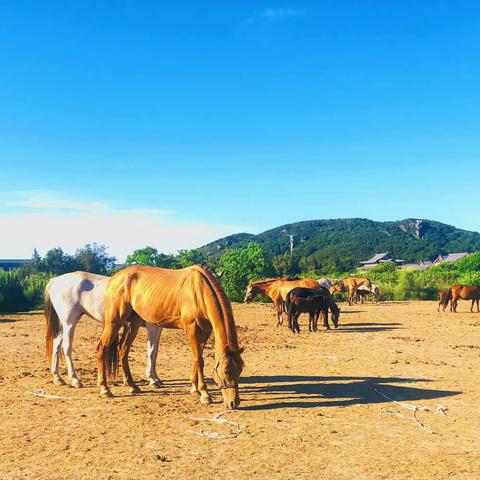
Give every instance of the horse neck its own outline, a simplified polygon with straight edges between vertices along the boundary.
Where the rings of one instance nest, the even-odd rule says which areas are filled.
[[[205,280],[205,286],[209,291],[206,296],[206,316],[209,320],[212,326],[215,342],[215,351],[217,360],[224,354],[226,349],[234,350],[238,350],[238,344],[235,325],[231,306],[218,286],[213,278],[201,271]]]

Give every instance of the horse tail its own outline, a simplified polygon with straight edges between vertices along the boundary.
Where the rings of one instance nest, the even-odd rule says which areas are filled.
[[[447,302],[452,300],[452,290],[453,289],[449,288],[447,289],[447,293],[445,298],[445,302],[448,304],[449,303]]]
[[[46,321],[46,354],[50,365],[52,364],[53,348],[53,342],[56,337],[60,331],[60,323],[58,315],[52,303],[49,290],[51,283],[50,281],[45,288],[44,299],[44,314]]]
[[[290,291],[287,295],[286,299],[285,304],[286,313],[290,313],[291,301]]]

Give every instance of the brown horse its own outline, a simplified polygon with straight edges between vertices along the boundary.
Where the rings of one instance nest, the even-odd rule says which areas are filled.
[[[204,366],[203,349],[213,329],[215,341],[215,357],[214,380],[221,389],[225,405],[229,410],[239,406],[238,380],[243,367],[241,354],[244,350],[238,347],[237,335],[231,305],[214,275],[207,268],[197,265],[178,270],[174,270],[145,266],[133,266],[124,269],[112,276],[106,287],[104,300],[105,310],[103,331],[97,347],[98,381],[101,396],[112,396],[107,384],[106,375],[107,358],[109,370],[115,372],[117,364],[115,354],[117,350],[114,346],[120,328],[128,320],[134,319],[127,323],[118,349],[124,375],[124,382],[129,386],[132,393],[139,391],[131,375],[128,363],[128,353],[138,330],[138,323],[135,319],[137,315],[146,322],[169,328],[183,329],[188,337],[193,356],[193,370],[191,378],[191,393],[196,396],[200,395],[200,403],[210,403],[211,399],[206,387],[203,370]]]
[[[453,308],[453,312],[456,312],[457,310],[458,299],[468,300],[472,300],[471,309],[472,313],[475,302],[477,306],[477,312],[480,312],[479,301],[480,303],[480,287],[471,285],[453,285],[450,289],[451,293],[451,308]]]
[[[371,283],[369,279],[364,277],[348,277],[341,280],[334,281],[330,289],[330,293],[334,293],[337,291],[342,292],[348,289],[349,293],[349,305],[353,305],[356,297],[356,293],[359,287],[364,286],[371,290]]]
[[[445,312],[447,306],[452,297],[451,294],[451,289],[445,289],[447,290],[442,290],[438,292],[439,300],[439,304],[437,308],[437,312],[439,312],[441,307],[444,309],[441,311]],[[453,308],[451,303],[450,306],[450,310],[453,311]]]
[[[273,279],[257,282],[251,282],[248,286],[244,302],[248,302],[256,295],[262,293],[269,297],[272,300],[277,317],[277,327],[283,323],[283,314],[285,311],[284,305],[288,294],[292,289],[297,287],[318,288],[319,284],[317,280],[311,279],[290,280],[285,278],[280,278],[278,279]]]

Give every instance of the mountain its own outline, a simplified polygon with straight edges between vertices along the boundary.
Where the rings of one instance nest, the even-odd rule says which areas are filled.
[[[480,233],[463,230],[435,221],[423,219],[407,219],[399,221],[380,222],[359,218],[337,219],[304,221],[280,226],[257,235],[242,233],[236,234],[220,239],[202,247],[204,252],[214,257],[220,256],[225,249],[243,247],[253,241],[263,246],[269,256],[278,263],[283,258],[289,257],[290,240],[287,233],[294,235],[294,253],[293,260],[298,266],[292,270],[302,271],[315,270],[321,272],[346,271],[358,266],[360,261],[366,260],[380,252],[391,252],[395,258],[411,262],[417,262],[421,260],[433,260],[437,255],[452,252],[472,252],[480,249]]]

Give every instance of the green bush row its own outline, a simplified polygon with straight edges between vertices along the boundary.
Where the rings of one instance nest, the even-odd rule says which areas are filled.
[[[7,272],[0,270],[0,311],[6,312],[23,311],[42,308],[43,304],[43,293],[46,285],[51,277],[51,275],[44,272],[41,272],[28,275],[22,278],[20,274],[19,270],[15,270]]]

